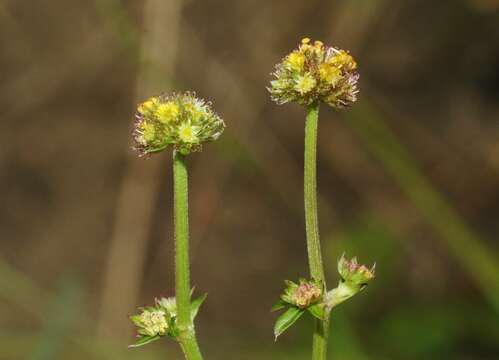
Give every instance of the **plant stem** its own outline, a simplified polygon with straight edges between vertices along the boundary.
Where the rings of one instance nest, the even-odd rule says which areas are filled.
[[[194,327],[191,317],[190,304],[190,276],[189,253],[189,236],[188,213],[188,174],[185,160],[185,156],[174,150],[173,157],[174,195],[174,216],[175,238],[175,264],[176,268],[175,275],[177,315],[177,323],[180,333],[178,338],[187,360],[198,360],[202,358],[195,336]]]
[[[307,247],[311,278],[323,281],[324,289],[326,288],[321,252],[318,223],[316,166],[317,160],[317,135],[318,125],[319,103],[316,102],[308,106],[307,110],[305,130],[304,176],[304,195]],[[316,319],[313,340],[313,347],[312,360],[322,360],[326,359],[327,347],[327,342],[329,330],[329,315],[326,320],[322,321]]]
[[[186,358],[186,359],[193,360],[202,360],[202,356],[198,345],[195,337],[194,333],[191,335],[180,339],[180,344]]]

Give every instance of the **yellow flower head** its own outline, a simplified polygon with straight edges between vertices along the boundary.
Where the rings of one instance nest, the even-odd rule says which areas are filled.
[[[352,56],[346,51],[325,45],[320,41],[312,41],[308,38],[304,38],[297,49],[293,51],[278,64],[273,74],[275,78],[271,82],[268,89],[271,94],[271,98],[279,104],[290,102],[297,102],[302,105],[308,105],[318,101],[322,101],[334,108],[339,109],[344,108],[356,101],[358,90],[357,84],[358,80],[357,65]]]
[[[225,123],[211,108],[211,104],[201,99],[195,97],[193,93],[188,92],[183,94],[162,95],[154,97],[139,105],[135,118],[135,124],[133,133],[134,143],[134,148],[139,151],[140,156],[162,151],[170,145],[177,151],[185,155],[196,151],[200,151],[203,143],[216,140],[222,133],[225,127]]]

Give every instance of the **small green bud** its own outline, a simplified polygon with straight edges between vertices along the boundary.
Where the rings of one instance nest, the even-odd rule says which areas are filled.
[[[347,51],[327,46],[316,40],[312,45],[310,39],[305,38],[299,47],[284,58],[275,68],[275,72],[272,74],[275,78],[268,89],[272,99],[279,104],[290,102],[297,102],[302,105],[308,105],[317,101],[322,101],[334,108],[339,109],[347,107],[357,100],[358,89],[357,85],[359,76],[357,72],[357,64],[353,58]]]
[[[323,292],[323,288],[320,282],[314,280],[310,280],[300,279],[298,284],[291,281],[284,281],[287,286],[285,290],[283,295],[281,295],[281,299],[285,302],[298,307],[299,308],[304,309],[318,302],[322,299]]]
[[[133,131],[134,149],[138,151],[140,156],[164,150],[168,145],[172,145],[174,149],[185,155],[196,151],[200,151],[203,143],[217,140],[224,130],[226,124],[211,108],[211,103],[195,97],[194,93],[188,92],[183,94],[162,95],[153,97],[139,105],[135,117],[135,122]]]

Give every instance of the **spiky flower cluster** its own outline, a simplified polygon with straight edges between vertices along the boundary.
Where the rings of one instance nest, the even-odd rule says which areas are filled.
[[[366,284],[375,277],[375,265],[370,270],[364,265],[358,264],[356,256],[349,261],[343,254],[338,262],[338,271],[342,279],[346,282],[348,282],[358,286],[362,286]]]
[[[281,299],[285,302],[298,307],[302,309],[306,308],[318,302],[322,299],[323,291],[321,283],[313,280],[308,281],[304,279],[300,279],[298,284],[291,281],[285,281],[286,287],[283,295],[281,295]]]
[[[162,95],[149,98],[138,106],[133,132],[134,148],[138,151],[140,156],[164,150],[168,145],[172,145],[174,149],[185,155],[197,151],[201,150],[202,143],[216,140],[222,133],[225,127],[224,121],[211,109],[211,104],[196,97],[194,93],[189,92],[182,94]]]
[[[155,337],[167,335],[172,335],[172,333],[175,329],[176,305],[175,298],[163,298],[155,300],[155,306],[141,308],[141,314],[133,315],[130,318],[134,324],[138,327],[138,333],[139,337]]]
[[[167,314],[161,310],[145,310],[140,314],[137,322],[140,323],[141,328],[139,330],[140,333],[151,336],[160,335],[164,335],[167,331],[169,327],[165,315]]]
[[[177,326],[177,306],[175,297],[164,298],[155,299],[155,305],[146,307],[140,308],[140,313],[135,315],[130,316],[131,321],[137,326],[137,341],[129,347],[139,347],[166,336],[172,338],[177,338],[180,332]],[[206,298],[206,294],[191,301],[191,320],[193,321],[197,314],[200,306]]]
[[[326,294],[325,299],[326,306],[331,309],[355,295],[366,287],[368,282],[372,280],[375,276],[375,265],[370,269],[363,265],[359,265],[355,257],[349,260],[342,255],[338,262],[338,271],[340,276],[340,280],[337,287]]]
[[[309,38],[304,38],[300,46],[284,58],[281,63],[277,64],[275,71],[272,75],[277,79],[271,81],[271,85],[268,89],[272,99],[279,104],[290,102],[297,102],[302,105],[308,105],[321,100],[333,108],[340,109],[345,108],[357,100],[358,89],[357,84],[359,76],[356,70],[357,65],[354,59],[347,51],[327,46],[318,40],[312,44]]]

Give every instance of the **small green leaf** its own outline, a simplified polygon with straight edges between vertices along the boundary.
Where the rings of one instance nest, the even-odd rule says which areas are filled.
[[[286,302],[284,300],[280,299],[279,301],[272,306],[271,311],[272,312],[274,312],[282,309],[290,305]]]
[[[142,346],[157,340],[161,337],[160,335],[156,335],[154,336],[142,336],[135,342],[137,343],[128,346],[129,348],[133,348]]]
[[[299,319],[303,314],[305,310],[304,309],[300,309],[296,307],[290,307],[287,311],[282,314],[277,320],[274,327],[274,331],[275,339],[285,331]]]
[[[202,303],[203,303],[207,296],[207,294],[206,293],[201,296],[193,301],[192,300],[191,307],[191,319],[194,320],[197,315],[197,314]]]
[[[311,306],[306,309],[315,317],[320,320],[325,320],[326,314],[324,304],[315,304]]]

